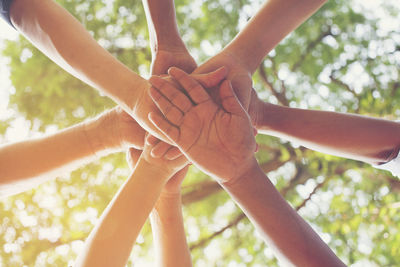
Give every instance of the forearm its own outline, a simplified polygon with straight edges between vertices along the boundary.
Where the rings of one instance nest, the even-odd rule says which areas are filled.
[[[95,154],[106,149],[103,145],[102,140],[102,134],[107,134],[101,131],[101,121],[97,119],[93,119],[79,124],[56,133],[52,135],[11,144],[7,144],[0,147],[0,182],[2,194],[12,194],[20,192],[40,183],[51,174],[56,172],[71,170],[93,158]]]
[[[345,266],[312,229],[289,205],[282,197],[259,167],[254,159],[253,168],[233,183],[224,185],[225,190],[229,193],[260,232],[266,242],[276,253],[279,259],[286,263],[296,266]]]
[[[165,266],[163,267],[174,266],[178,267],[180,266],[185,267],[192,266],[190,252],[187,244],[183,222],[181,198],[180,193],[179,195],[169,196],[161,195],[155,206],[155,207],[150,216],[153,233],[153,238],[155,245],[156,256],[157,262],[157,266]]]
[[[62,7],[52,0],[14,0],[10,12],[12,21],[15,27],[23,34],[39,49],[46,55],[68,72],[97,89],[108,96],[128,110],[135,101],[137,97],[135,93],[146,86],[146,81],[123,65],[97,43],[78,21]]]
[[[15,27],[31,40],[33,44],[49,57],[66,70],[80,79],[93,86],[106,95],[110,97],[122,107],[126,111],[137,120],[140,125],[148,131],[157,136],[162,137],[157,130],[149,121],[147,117],[148,113],[156,108],[147,93],[147,91],[151,85],[145,80],[125,66],[117,60],[97,43],[78,21],[64,9],[56,3],[51,0],[15,0],[11,7],[11,18]]]
[[[318,151],[335,155],[363,161],[375,164],[389,161],[397,155],[400,144],[400,123],[386,120],[357,115],[332,112],[290,108],[264,103],[261,107],[261,116],[259,126],[257,127],[260,133],[272,135],[296,142],[302,145]]]
[[[149,30],[150,38],[150,42],[153,53],[162,50],[175,51],[185,47],[179,33],[177,25],[174,4],[174,0],[142,0],[145,9],[148,26]]]
[[[323,5],[327,0],[267,0],[253,18],[249,21],[245,27],[224,50],[233,56],[245,66],[249,72],[253,73],[261,63],[263,59],[284,37],[300,25],[304,21]]]
[[[121,267],[125,266],[135,241],[142,227],[150,213],[165,183],[165,173],[162,173],[144,160],[140,159],[138,164],[132,175],[124,184],[103,213],[99,222],[86,241],[86,247],[77,260],[76,266],[107,266]]]

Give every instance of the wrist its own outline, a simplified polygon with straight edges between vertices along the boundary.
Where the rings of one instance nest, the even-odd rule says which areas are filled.
[[[153,40],[151,46],[152,53],[155,54],[160,51],[175,52],[188,52],[186,47],[179,34],[180,33],[173,33],[167,36],[159,36],[153,37]]]
[[[154,179],[161,180],[162,181],[164,185],[174,173],[173,170],[172,170],[165,165],[157,164],[148,159],[147,160],[145,155],[143,155],[144,151],[139,159],[135,169],[135,173],[137,171],[144,171],[145,174],[146,172],[146,176],[152,178],[150,179]]]
[[[118,97],[116,97],[115,102],[131,115],[134,113],[135,108],[142,100],[143,96],[147,94],[147,90],[151,87],[150,83],[145,79],[138,75],[134,75],[129,78],[119,86]],[[118,87],[118,84],[114,85]]]
[[[85,122],[83,124],[83,131],[86,138],[86,140],[89,145],[91,149],[92,155],[99,156],[101,151],[105,150],[105,147],[103,143],[103,139],[101,135],[105,134],[104,133],[101,128],[102,128],[101,125],[100,118],[96,118]]]
[[[257,130],[264,131],[274,131],[278,130],[279,125],[281,125],[285,117],[284,113],[287,107],[284,107],[259,100],[255,106],[256,110],[255,121],[255,126]]]
[[[244,69],[250,73],[250,76],[252,76],[263,59],[256,56],[254,51],[250,51],[246,45],[244,46],[234,39],[231,43],[230,43],[223,49],[223,53],[225,53],[230,56],[234,58],[242,67]]]
[[[234,45],[229,44],[219,53],[222,54],[223,54],[228,57],[233,58],[236,63],[244,70],[248,72],[250,76],[251,77],[254,72],[247,62],[246,57],[246,55],[244,55],[237,50]]]
[[[181,194],[179,189],[179,192],[165,192],[165,190],[163,190],[160,195],[154,207],[154,210],[159,211],[168,209],[166,210],[168,210],[172,207],[181,205]]]
[[[241,184],[246,183],[246,180],[253,176],[260,168],[257,161],[255,157],[253,156],[252,158],[248,160],[248,162],[243,165],[237,176],[234,177],[224,182],[219,183],[225,188],[231,188],[239,186],[241,186]]]
[[[105,112],[97,118],[98,122],[97,133],[99,137],[102,149],[118,150],[122,150],[124,141],[121,134],[121,130],[118,125],[120,119],[118,113],[123,112],[120,107],[116,107],[112,109]]]

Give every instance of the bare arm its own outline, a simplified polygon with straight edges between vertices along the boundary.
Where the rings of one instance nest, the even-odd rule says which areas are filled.
[[[283,38],[297,27],[317,10],[327,0],[268,0],[263,4],[261,8],[240,33],[221,51],[216,55],[197,68],[194,73],[204,73],[212,71],[221,66],[226,66],[229,72],[227,77],[231,82],[236,94],[243,106],[247,111],[250,107],[250,102],[252,81],[251,77],[263,59]]]
[[[259,102],[258,107],[261,115],[257,124],[257,128],[260,133],[272,135],[296,142],[302,145],[318,151],[374,164],[385,163],[397,156],[400,146],[400,123],[392,121],[358,115],[333,112],[300,109],[285,107]]]
[[[152,74],[166,74],[169,67],[176,66],[181,68],[190,73],[198,66],[190,55],[180,36],[177,25],[174,4],[174,0],[142,0],[145,9],[146,15],[150,38],[150,43],[152,54]]]
[[[147,93],[151,85],[145,80],[125,66],[99,45],[76,19],[63,8],[52,0],[13,0],[10,12],[11,20],[15,27],[46,55],[67,71],[111,98],[127,112],[145,129],[161,139],[166,140],[149,121],[147,116],[149,112],[157,110]],[[168,69],[171,65],[159,67]],[[216,77],[218,83],[222,77]]]
[[[182,181],[186,174],[187,169],[183,169],[172,178],[171,178],[164,187],[158,200],[151,214],[150,219],[153,232],[153,238],[155,245],[157,267],[187,267],[192,266],[190,252],[187,244],[183,221],[181,195],[180,189]]]
[[[61,6],[52,0],[14,0],[10,12],[11,19],[15,27],[46,55],[68,72],[110,97],[118,103],[122,105],[126,110],[131,110],[140,92],[146,89],[146,80],[145,80],[122,64],[98,44],[79,22]]]
[[[183,156],[172,161],[166,160],[164,158],[156,159],[150,156],[150,146],[146,145],[132,174],[124,184],[104,211],[98,223],[86,241],[86,246],[80,255],[75,266],[87,266],[106,267],[110,266],[121,267],[125,266],[131,251],[133,245],[142,227],[149,215],[160,194],[163,187],[171,176],[186,165],[186,160]],[[129,152],[135,153],[134,149]]]
[[[245,27],[225,49],[232,54],[242,62],[250,73],[254,73],[264,57],[288,34],[296,28],[317,10],[328,0],[267,0],[254,17],[249,21]]]
[[[0,146],[0,188],[2,195],[8,195],[17,193],[25,190],[37,185],[54,173],[62,171],[69,171],[94,158],[96,154],[104,153],[108,150],[119,150],[125,145],[132,145],[138,147],[143,146],[144,132],[140,126],[127,114],[120,109],[115,108],[94,119],[79,124],[48,136]]]
[[[260,168],[254,158],[253,165],[249,171],[232,183],[223,184],[224,189],[228,192],[261,234],[266,243],[275,251],[277,258],[281,260],[285,265],[294,266],[313,266],[317,267],[322,266],[330,267],[339,266],[345,266],[322,240],[318,235],[296,212],[283,198]]]
[[[111,98],[127,112],[145,129],[162,138],[158,132],[148,120],[147,114],[156,108],[146,93],[151,85],[145,80],[125,66],[99,45],[78,21],[62,7],[52,0],[13,0],[10,12],[11,20],[16,28],[47,56],[64,69],[76,77],[90,85]]]

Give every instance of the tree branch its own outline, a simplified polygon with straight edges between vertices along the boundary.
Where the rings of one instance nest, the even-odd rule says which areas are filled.
[[[221,234],[226,230],[237,225],[240,221],[246,217],[244,213],[240,213],[239,215],[235,217],[232,221],[218,231],[205,238],[201,239],[201,240],[194,244],[190,245],[190,249],[191,251],[198,248],[202,247],[207,243],[217,236]]]
[[[263,62],[262,65],[261,63],[258,69],[262,81],[270,90],[275,97],[276,97],[280,104],[285,105],[283,106],[288,106],[289,104],[284,92],[278,92],[271,82],[268,79],[265,69]]]
[[[304,199],[302,203],[295,208],[296,211],[298,211],[303,207],[306,205],[306,204],[317,191],[325,185],[328,180],[328,178],[326,178],[323,182],[319,183],[313,190],[306,199]]]
[[[182,195],[182,200],[183,205],[188,205],[202,200],[222,190],[222,188],[217,182],[212,180],[213,181],[205,181],[193,186],[191,191]]]
[[[291,69],[292,72],[296,71],[303,63],[306,58],[317,45],[327,36],[333,36],[332,32],[331,31],[331,26],[328,26],[328,29],[325,31],[321,32],[319,36],[313,41],[310,42],[307,46],[303,54],[301,54],[301,55],[297,62],[294,64],[293,65]]]

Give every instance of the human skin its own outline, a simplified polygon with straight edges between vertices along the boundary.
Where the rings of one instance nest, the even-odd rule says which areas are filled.
[[[137,121],[145,130],[162,139],[166,140],[152,124],[148,121],[147,114],[151,111],[157,110],[148,95],[148,91],[151,86],[149,82],[138,75],[116,59],[110,53],[100,46],[78,21],[62,7],[52,0],[14,0],[10,9],[11,20],[16,29],[31,41],[35,46],[56,63],[71,74],[95,88],[112,99]],[[222,72],[216,72],[213,77],[195,76],[206,84],[215,82],[214,87],[226,74]]]
[[[162,191],[151,213],[150,218],[153,234],[153,238],[156,255],[156,266],[165,267],[188,267],[192,266],[190,251],[186,239],[183,220],[181,194],[181,184],[186,175],[188,166],[169,180],[162,190]]]
[[[171,266],[176,267],[188,267],[192,266],[190,251],[187,244],[183,220],[181,196],[181,184],[188,172],[188,165],[169,179],[163,188],[157,201],[150,215],[150,220],[152,229],[155,252],[156,266],[165,267]],[[172,148],[172,146],[166,147],[164,142],[150,136],[146,140],[151,145],[152,150],[156,149],[160,155],[158,157],[165,157]],[[135,166],[140,156],[141,151],[135,151],[131,150],[128,159],[130,166]]]
[[[254,102],[254,107],[259,110],[256,113],[260,115],[255,122],[259,133],[271,135],[295,142],[317,151],[343,157],[362,161],[373,164],[379,164],[388,162],[398,155],[400,144],[400,123],[382,119],[352,114],[325,111],[309,110],[279,106],[264,102],[257,98]]]
[[[145,11],[148,27],[150,39],[150,45],[152,54],[151,73],[153,75],[161,75],[165,77],[169,68],[175,66],[181,68],[190,74],[197,66],[197,65],[193,58],[189,53],[179,33],[177,25],[174,4],[174,0],[142,0]],[[154,157],[161,156],[157,153],[170,146],[169,143],[159,144],[151,152]],[[180,154],[177,148],[169,152],[169,156],[173,157]]]
[[[244,108],[248,111],[250,107],[252,82],[251,77],[264,58],[282,39],[296,28],[324,4],[327,0],[269,0],[264,3],[256,14],[250,20],[246,25],[226,47],[216,55],[208,60],[197,68],[193,73],[206,73],[223,66],[228,68],[228,78],[231,82],[236,94]],[[250,115],[252,117],[257,115],[252,112]]]
[[[6,196],[24,191],[43,182],[53,177],[55,173],[59,173],[65,171],[70,171],[96,158],[96,155],[103,155],[111,152],[120,151],[128,146],[143,147],[145,131],[126,113],[118,107],[106,112],[95,118],[73,126],[55,133],[38,138],[34,138],[15,143],[5,144],[0,147],[0,191],[2,196]]]
[[[260,233],[265,241],[275,252],[277,257],[285,264],[296,266],[345,266],[304,220],[295,212],[279,193],[260,168],[254,156],[255,143],[250,118],[240,104],[234,93],[229,81],[224,81],[219,88],[219,96],[222,102],[222,106],[218,106],[206,92],[203,87],[184,72],[176,68],[171,68],[169,74],[175,78],[186,91],[191,100],[175,88],[156,76],[149,79],[155,88],[150,91],[152,97],[164,116],[154,113],[150,113],[149,117],[154,124],[179,147],[182,153],[201,170],[210,175],[219,182],[241,208]]]
[[[150,44],[152,56],[151,74],[155,75],[166,74],[169,67],[176,66],[190,73],[198,66],[189,53],[179,33],[176,21],[176,18],[173,0],[143,0],[143,5],[145,9],[150,39]]]
[[[146,143],[142,153],[133,172],[114,197],[103,213],[98,223],[87,239],[85,248],[79,256],[75,266],[87,266],[106,267],[110,266],[121,267],[125,266],[131,252],[134,243],[140,231],[153,208],[168,180],[176,173],[187,165],[187,160],[182,156],[174,160],[169,160],[164,157],[157,158],[153,158],[150,153],[152,146]],[[129,152],[132,157],[137,157],[138,151],[131,149]]]

